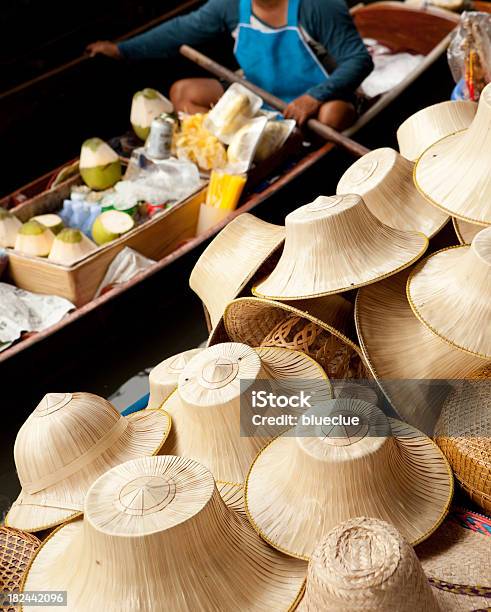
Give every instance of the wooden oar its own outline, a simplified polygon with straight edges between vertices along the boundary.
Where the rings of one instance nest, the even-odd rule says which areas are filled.
[[[230,82],[235,82],[240,83],[258,95],[270,106],[282,112],[287,107],[286,102],[246,80],[234,72],[230,70],[198,51],[187,45],[180,46],[180,53],[184,56],[213,74]],[[314,132],[325,139],[343,148],[353,155],[361,157],[370,151],[367,148],[339,132],[323,124],[316,119],[308,119],[307,126]]]

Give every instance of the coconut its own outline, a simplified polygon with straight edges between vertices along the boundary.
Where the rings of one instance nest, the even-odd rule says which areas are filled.
[[[55,238],[53,233],[47,228],[36,220],[30,220],[22,225],[18,232],[15,243],[16,250],[25,254],[43,257],[48,256]]]
[[[109,145],[99,138],[92,138],[85,141],[82,145],[79,166],[81,176],[85,183],[92,189],[101,191],[110,188],[121,179],[122,174],[121,163],[118,155]]]
[[[60,216],[56,214],[44,214],[33,217],[32,219],[40,223],[44,226],[51,230],[55,235],[59,233],[64,227],[63,222]]]
[[[174,109],[172,103],[159,92],[151,88],[146,88],[141,91],[136,92],[133,97],[130,118],[131,123],[134,131],[139,138],[144,141],[147,139],[149,133],[152,120],[163,113],[173,113]]]
[[[126,213],[115,210],[109,210],[101,214],[96,218],[92,227],[92,236],[94,240],[98,245],[102,245],[115,239],[134,228],[134,221],[132,217]]]
[[[89,253],[97,249],[97,246],[78,229],[64,228],[56,237],[50,251],[48,259],[55,262],[69,266],[83,258]]]
[[[17,235],[18,232],[22,225],[21,221],[11,213],[0,207],[0,247],[14,247]]]

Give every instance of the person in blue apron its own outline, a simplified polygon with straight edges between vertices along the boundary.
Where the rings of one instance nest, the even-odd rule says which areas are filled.
[[[99,41],[88,46],[87,51],[93,56],[99,54],[132,60],[165,59],[177,54],[181,44],[196,46],[214,39],[227,32],[235,38],[235,56],[247,79],[287,102],[285,117],[295,119],[301,126],[309,117],[316,117],[322,122],[339,130],[345,129],[356,120],[355,91],[373,68],[373,63],[354,25],[344,0],[210,0],[198,10],[170,20],[145,33],[118,44],[107,41]],[[224,87],[217,79],[195,78],[177,81],[171,88],[170,97],[176,109],[191,113],[207,111],[223,94]]]

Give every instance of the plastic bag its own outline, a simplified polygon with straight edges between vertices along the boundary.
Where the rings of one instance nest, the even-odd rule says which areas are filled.
[[[263,116],[252,119],[236,132],[231,141],[227,151],[227,156],[229,164],[228,169],[235,174],[239,174],[247,172],[254,158],[260,140],[268,122],[266,117]]]
[[[263,103],[262,99],[242,85],[238,83],[233,83],[225,92],[216,105],[207,115],[204,122],[204,127],[226,144],[230,144],[232,138],[235,133],[251,119],[256,115]]]
[[[268,158],[283,146],[295,128],[296,124],[295,120],[269,120],[263,132],[255,153],[255,161],[260,162],[265,160]]]
[[[491,81],[491,14],[476,12],[464,12],[461,17],[460,24],[449,46],[447,54],[451,72],[456,83],[462,82],[460,89],[460,98],[474,101],[479,100],[480,95],[485,86]]]

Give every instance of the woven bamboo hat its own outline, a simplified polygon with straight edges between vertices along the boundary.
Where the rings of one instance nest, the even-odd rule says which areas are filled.
[[[63,590],[68,592],[68,610],[104,610],[108,612],[151,611],[155,610],[225,612],[232,610],[288,610],[295,601],[302,587],[306,572],[306,563],[285,556],[270,548],[260,539],[244,518],[227,507],[218,493],[212,474],[203,466],[191,460],[173,456],[141,458],[118,466],[100,477],[90,489],[86,499],[84,519],[64,526],[53,534],[41,547],[29,570],[23,586],[24,590]]]
[[[162,405],[172,418],[173,426],[166,450],[170,454],[185,456],[200,462],[209,468],[217,480],[239,484],[243,483],[252,460],[270,439],[249,434],[243,425],[249,409],[252,415],[258,411],[250,407],[250,389],[259,380],[270,381],[285,390],[298,391],[308,383],[309,394],[315,395],[320,403],[332,398],[332,389],[322,368],[312,359],[300,352],[277,348],[261,348],[253,349],[240,343],[223,343],[206,349],[190,361],[179,378],[178,389]]]
[[[342,417],[343,424],[304,425],[301,420],[295,429],[278,437],[260,452],[252,465],[246,481],[245,500],[249,519],[263,538],[279,550],[300,558],[309,559],[322,536],[341,522],[364,514],[392,522],[410,543],[414,544],[427,538],[439,525],[447,512],[453,494],[453,477],[444,455],[432,440],[411,426],[393,419],[388,419],[380,409],[361,400],[337,399],[326,403],[320,410],[317,406],[308,414],[317,417]],[[358,417],[358,422],[346,420]]]
[[[489,172],[489,166],[491,158],[491,132],[489,128],[491,121],[491,85],[487,85],[482,92],[477,113],[471,125],[468,129],[443,138],[424,152],[416,164],[414,176],[416,185],[423,195],[433,204],[451,215],[474,223],[491,224],[491,176]]]
[[[491,498],[491,381],[462,381],[448,397],[443,407],[435,429],[435,440],[445,454],[458,480],[472,491]]]
[[[147,408],[156,409],[160,407],[165,399],[177,388],[178,380],[180,375],[187,364],[195,355],[203,350],[199,348],[186,351],[173,356],[163,361],[151,370],[149,377],[150,395]]]
[[[470,101],[447,101],[424,108],[411,116],[401,124],[397,132],[397,136],[400,152],[408,160],[415,161],[433,144],[445,137],[469,127],[475,116],[477,109],[477,103]]]
[[[413,179],[413,164],[391,148],[381,148],[368,153],[352,165],[342,177],[337,187],[337,194],[357,194],[362,197],[365,203],[372,213],[384,224],[393,228],[405,231],[417,231],[431,237],[441,229],[449,219],[448,215],[430,205],[416,189]]]
[[[38,531],[57,525],[82,513],[85,494],[92,483],[104,472],[115,465],[139,456],[157,454],[168,436],[171,425],[170,417],[161,410],[144,410],[123,418],[107,400],[89,393],[50,393],[45,396],[20,429],[15,442],[14,451],[15,463],[22,490],[6,517],[6,524],[27,531]]]
[[[284,250],[276,267],[270,275],[251,290],[258,297],[283,300],[296,300],[338,293],[356,288],[379,280],[409,266],[424,253],[428,245],[428,240],[424,235],[416,232],[403,232],[386,226],[373,215],[362,199],[356,195],[319,197],[312,203],[295,210],[286,217],[286,237]]]
[[[320,541],[309,562],[305,594],[297,610],[301,612],[338,611],[349,612],[414,612],[442,612],[414,550],[391,524],[377,519],[358,517],[345,522],[334,528]]]
[[[448,518],[430,538],[416,547],[416,553],[431,584],[443,611],[454,612],[470,612],[489,609],[491,593],[491,564],[489,563],[491,542],[488,536],[461,526],[452,518]]]
[[[405,421],[431,435],[444,400],[450,389],[444,381],[475,377],[487,361],[479,357],[462,352],[434,334],[413,314],[406,296],[406,286],[409,273],[407,270],[379,283],[361,289],[358,293],[355,306],[355,320],[361,347],[370,370],[394,408]]]
[[[459,241],[462,244],[471,244],[474,238],[483,228],[483,226],[467,222],[456,218],[452,218],[453,226]]]
[[[232,342],[239,342],[251,346],[280,347],[299,350],[313,358],[324,368],[330,379],[363,379],[369,377],[361,355],[360,348],[343,333],[350,326],[353,307],[339,295],[330,297],[295,302],[296,307],[286,304],[260,298],[239,298],[228,305],[225,311],[223,320],[227,335]]]
[[[19,592],[21,584],[28,566],[41,543],[39,539],[33,535],[13,528],[2,526],[0,529],[0,587],[3,593],[10,593]],[[2,607],[3,612],[15,612],[15,607]]]
[[[285,234],[285,228],[267,223],[249,214],[245,213],[235,218],[222,230],[205,250],[198,260],[190,276],[190,287],[200,298],[206,306],[213,328],[218,323],[228,302],[237,297],[257,272],[283,243]]]
[[[471,246],[467,245],[445,249],[430,256],[414,269],[408,279],[407,292],[411,307],[418,318],[434,333],[450,344],[464,351],[491,360],[491,227],[480,232],[474,239]]]

